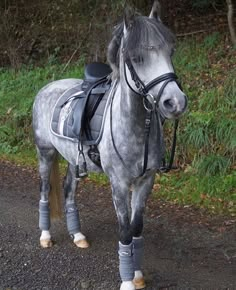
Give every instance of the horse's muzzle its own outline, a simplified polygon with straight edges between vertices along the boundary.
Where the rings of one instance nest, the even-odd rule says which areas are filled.
[[[170,96],[172,97],[167,96],[160,99],[159,106],[161,112],[166,118],[171,119],[175,119],[179,117],[186,111],[187,107],[187,102],[188,104],[187,98],[185,94],[180,94],[182,95],[174,96]]]

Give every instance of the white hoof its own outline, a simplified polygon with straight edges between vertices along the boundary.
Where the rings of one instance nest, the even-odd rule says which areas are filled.
[[[42,231],[40,239],[40,244],[42,248],[49,248],[53,246],[53,244],[51,240],[51,236],[49,231]]]
[[[131,281],[126,281],[122,282],[120,289],[121,290],[135,290],[136,289],[134,283]]]
[[[135,286],[135,288],[136,290],[140,289],[144,289],[146,286],[144,278],[134,278],[133,282]]]
[[[47,240],[40,240],[40,244],[42,248],[51,248],[53,246],[53,242],[51,240],[45,239]]]
[[[77,247],[82,248],[87,248],[89,247],[89,243],[87,242],[86,238],[83,234],[79,232],[80,233],[76,233],[74,236],[74,243]]]
[[[135,286],[135,288],[136,290],[140,289],[144,289],[146,286],[145,281],[143,275],[141,271],[135,271],[135,276],[133,282]]]

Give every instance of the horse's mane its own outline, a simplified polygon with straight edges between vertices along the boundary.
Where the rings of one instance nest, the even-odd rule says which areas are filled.
[[[128,28],[128,33],[123,45],[124,57],[131,53],[138,55],[145,52],[148,53],[149,48],[155,48],[156,50],[163,49],[167,50],[169,54],[173,50],[175,43],[175,37],[173,33],[161,22],[153,18],[137,15],[139,16],[135,16]],[[108,47],[107,57],[110,65],[113,71],[114,77],[119,77],[119,54],[121,42],[123,35],[124,25],[124,21],[116,26],[113,32],[113,36]]]
[[[121,42],[121,40],[123,36],[124,23],[123,22],[115,26],[112,36],[113,34],[113,36],[109,44],[107,52],[107,58],[110,65],[112,69],[113,73],[113,78],[117,78],[119,75],[119,50]]]

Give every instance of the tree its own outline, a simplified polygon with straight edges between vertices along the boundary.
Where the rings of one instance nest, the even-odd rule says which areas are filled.
[[[228,8],[228,15],[227,13],[228,21],[229,29],[232,42],[235,47],[236,45],[236,34],[234,24],[233,17],[234,13],[234,9],[233,5],[232,0],[226,0]]]

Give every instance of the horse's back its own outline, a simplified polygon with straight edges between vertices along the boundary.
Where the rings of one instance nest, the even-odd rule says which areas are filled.
[[[42,88],[40,90],[37,94],[35,98],[35,103],[38,99],[42,100],[40,99],[48,98],[48,95],[52,96],[49,98],[55,100],[56,99],[57,101],[58,98],[63,92],[72,87],[80,84],[83,81],[80,79],[76,79],[72,78],[70,79],[63,79],[54,81],[49,83]]]
[[[61,95],[69,89],[80,84],[82,84],[82,80],[78,79],[63,79],[61,80],[53,81],[42,88],[38,93],[35,98],[33,108],[33,127],[35,139],[36,144],[43,142],[46,146],[50,139],[50,124],[54,107]]]

